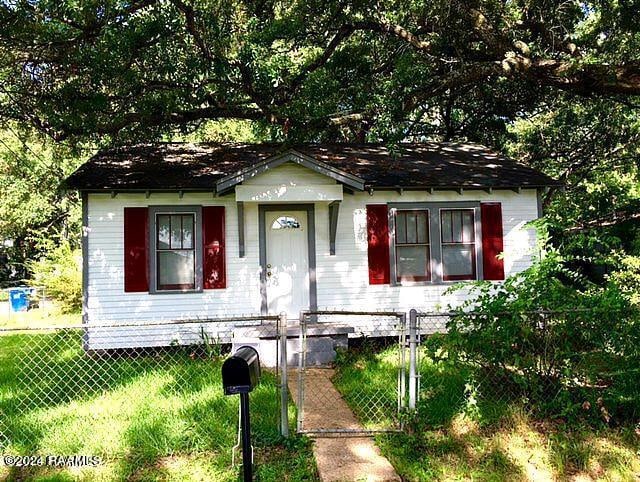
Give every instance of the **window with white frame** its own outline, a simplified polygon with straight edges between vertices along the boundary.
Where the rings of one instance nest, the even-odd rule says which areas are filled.
[[[395,243],[396,277],[397,282],[408,281],[431,281],[430,259],[429,210],[397,210],[395,214]]]
[[[157,205],[149,206],[149,234],[148,238],[149,246],[149,293],[154,294],[184,292],[198,292],[203,290],[203,227],[202,206],[196,205]]]
[[[195,213],[156,213],[156,277],[158,290],[192,290],[196,288],[196,280],[195,271],[196,255],[194,235]]]
[[[391,283],[400,285],[407,284],[436,283],[482,279],[482,247],[480,231],[480,203],[473,201],[453,201],[449,202],[390,203],[389,227],[391,231],[390,262]]]
[[[440,209],[440,224],[442,259],[442,272],[444,281],[467,280],[476,280],[476,247],[475,224],[475,214],[473,209]]]

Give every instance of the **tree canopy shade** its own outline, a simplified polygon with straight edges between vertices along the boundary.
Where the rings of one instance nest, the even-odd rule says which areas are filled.
[[[273,130],[275,136],[314,140],[366,137],[372,131],[380,137],[429,133],[413,129],[423,116],[439,111],[441,119],[440,133],[447,139],[456,120],[452,102],[460,93],[478,114],[469,121],[477,133],[485,110],[493,112],[492,122],[530,108],[555,89],[583,96],[604,96],[631,102],[640,94],[640,4],[613,0],[577,1],[422,0],[381,2],[304,0],[283,2],[268,0],[91,0],[84,2],[65,0],[1,0],[0,5],[0,118],[27,122],[56,139],[102,136],[148,137],[178,126],[187,130],[209,119],[246,119]]]

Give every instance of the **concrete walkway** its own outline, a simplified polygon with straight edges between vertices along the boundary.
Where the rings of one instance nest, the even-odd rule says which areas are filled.
[[[318,437],[314,439],[313,449],[320,477],[323,482],[346,481],[397,481],[401,480],[393,467],[386,458],[382,456],[379,449],[370,437],[337,437]],[[365,430],[330,380],[335,370],[322,368],[306,368],[305,373],[304,421],[303,430],[338,429]],[[289,389],[294,400],[297,400],[298,390],[298,379],[297,372],[291,370],[289,378]]]

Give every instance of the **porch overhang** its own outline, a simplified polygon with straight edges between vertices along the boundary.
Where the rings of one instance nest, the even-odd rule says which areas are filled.
[[[287,162],[292,162],[300,165],[333,179],[342,185],[346,186],[355,190],[364,191],[365,187],[365,181],[361,178],[294,150],[292,149],[284,153],[273,156],[263,161],[250,166],[238,172],[225,176],[216,182],[216,192],[220,194],[229,192],[235,187],[245,181],[265,172],[270,169],[277,167]],[[325,199],[329,201],[337,199]]]

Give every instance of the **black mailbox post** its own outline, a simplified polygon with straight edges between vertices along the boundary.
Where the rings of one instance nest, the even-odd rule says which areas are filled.
[[[260,381],[260,364],[258,352],[253,348],[249,346],[244,346],[239,348],[236,352],[223,363],[222,370],[222,377],[223,387],[225,395],[240,394],[242,444],[244,481],[249,482],[252,480],[252,461],[253,457],[250,439],[250,433],[249,394]]]

